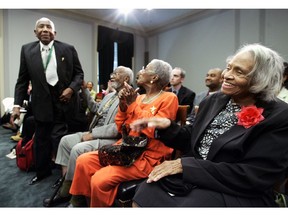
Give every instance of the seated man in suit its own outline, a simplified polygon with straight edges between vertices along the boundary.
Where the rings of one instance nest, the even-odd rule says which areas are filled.
[[[219,68],[212,68],[214,69],[210,69],[206,75],[205,80],[205,84],[207,88],[209,89],[196,94],[196,96],[194,100],[194,106],[198,106],[201,101],[207,96],[216,92],[220,90],[222,85],[223,79],[221,76],[223,70]]]
[[[89,108],[95,115],[87,132],[80,132],[73,134],[64,136],[60,142],[55,163],[62,166],[62,176],[65,176],[65,180],[54,197],[50,198],[44,199],[43,206],[47,207],[65,202],[70,200],[71,196],[69,193],[70,188],[74,174],[75,167],[78,156],[85,152],[94,151],[105,145],[109,145],[114,143],[119,139],[119,135],[114,119],[118,109],[119,100],[118,97],[118,93],[124,86],[124,82],[131,84],[133,80],[133,72],[129,67],[118,66],[111,75],[111,85],[116,91],[106,95],[100,103],[97,103],[90,95],[86,88],[85,91]]]
[[[183,69],[179,67],[175,67],[172,71],[172,77],[170,81],[171,88],[167,91],[173,92],[177,95],[178,99],[179,105],[189,105],[188,113],[190,113],[193,107],[193,103],[195,96],[195,92],[184,86],[183,85],[183,81],[184,83],[186,73]]]
[[[222,74],[223,70],[219,68],[212,68],[214,69],[210,69],[206,75],[205,80],[205,84],[207,88],[209,89],[196,94],[196,96],[194,100],[194,106],[192,109],[191,113],[188,114],[187,119],[187,123],[189,124],[193,124],[195,117],[196,113],[197,113],[200,102],[207,96],[213,94],[217,92],[221,89],[221,86],[223,81]]]

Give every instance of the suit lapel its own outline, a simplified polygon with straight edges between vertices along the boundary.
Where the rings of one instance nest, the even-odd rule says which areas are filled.
[[[181,104],[182,101],[185,94],[185,90],[183,86],[182,85],[178,92],[178,96],[177,94],[179,100],[179,104]]]
[[[57,67],[57,72],[59,79],[59,80],[63,80],[63,79],[59,77],[63,74],[61,73],[59,73],[59,71],[61,67],[61,63],[65,60],[62,54],[63,52],[60,45],[58,45],[60,44],[56,42],[58,41],[54,41],[55,57],[56,57]]]
[[[213,97],[213,99],[207,104],[199,109],[199,112],[195,120],[195,124],[196,124],[200,125],[199,129],[194,129],[193,134],[192,140],[194,140],[193,149],[195,148],[197,143],[199,143],[199,139],[204,132],[207,127],[212,121],[215,117],[226,105],[230,98],[225,96],[221,96],[223,97]]]
[[[209,150],[207,157],[208,160],[213,160],[213,159],[216,154],[222,147],[228,143],[233,140],[238,139],[237,142],[238,148],[242,148],[243,145],[241,143],[241,136],[242,138],[244,134],[248,133],[253,129],[251,128],[247,129],[242,126],[237,125],[234,125],[229,129],[229,133],[227,130],[224,134],[221,135],[213,141]]]
[[[114,117],[113,113],[116,112],[117,112],[117,107],[118,109],[119,102],[118,98],[113,102],[113,103],[110,108],[109,107],[108,113],[105,120],[105,124],[109,124],[111,122],[111,118]],[[115,96],[117,97],[119,96]]]

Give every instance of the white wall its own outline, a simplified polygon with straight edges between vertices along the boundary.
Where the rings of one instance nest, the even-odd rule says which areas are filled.
[[[284,58],[288,60],[288,45],[287,41],[288,35],[288,29],[285,27],[288,19],[288,10],[268,10],[246,9],[244,10],[228,10],[190,23],[149,38],[149,44],[150,60],[154,58],[160,58],[170,63],[173,67],[178,66],[184,68],[187,73],[184,84],[197,93],[207,88],[206,87],[204,81],[207,71],[211,68],[216,67],[225,68],[226,62],[226,58],[234,53],[239,46],[246,43],[261,43],[274,49],[280,53]]]
[[[261,19],[262,13],[264,16],[264,11],[250,9],[248,10],[243,10],[237,11],[235,12],[239,14],[239,28],[235,26],[235,31],[239,31],[239,41],[234,41],[238,44],[237,45],[236,49],[241,44],[257,42],[259,41],[260,42],[263,35],[261,34],[260,33],[261,29],[260,28],[260,21],[264,22],[263,18]]]
[[[266,22],[265,29],[265,44],[273,49],[277,50],[288,62],[288,30],[287,26],[288,14],[288,10],[265,10],[265,18]]]
[[[158,47],[159,57],[164,59],[170,63],[174,67],[182,67],[186,72],[186,77],[184,85],[197,92],[199,88],[201,90],[204,83],[204,77],[207,71],[212,67],[218,67],[223,68],[225,64],[225,59],[223,58],[223,54],[226,56],[232,53],[234,46],[234,19],[233,12],[230,11],[226,13],[212,16],[208,18],[189,24],[159,35]],[[222,24],[226,28],[219,28]]]

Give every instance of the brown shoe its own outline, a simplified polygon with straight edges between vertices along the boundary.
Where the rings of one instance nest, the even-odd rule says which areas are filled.
[[[16,134],[18,135],[12,136],[11,135],[10,139],[16,142],[20,141],[22,139],[20,131],[19,133]]]

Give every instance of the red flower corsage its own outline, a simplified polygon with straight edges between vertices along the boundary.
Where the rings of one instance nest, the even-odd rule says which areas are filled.
[[[264,118],[262,114],[264,110],[263,108],[258,108],[254,105],[252,106],[244,106],[242,107],[240,112],[235,113],[236,117],[237,115],[238,120],[237,124],[240,125],[244,126],[245,128],[249,128],[257,124],[261,121],[265,119]]]

